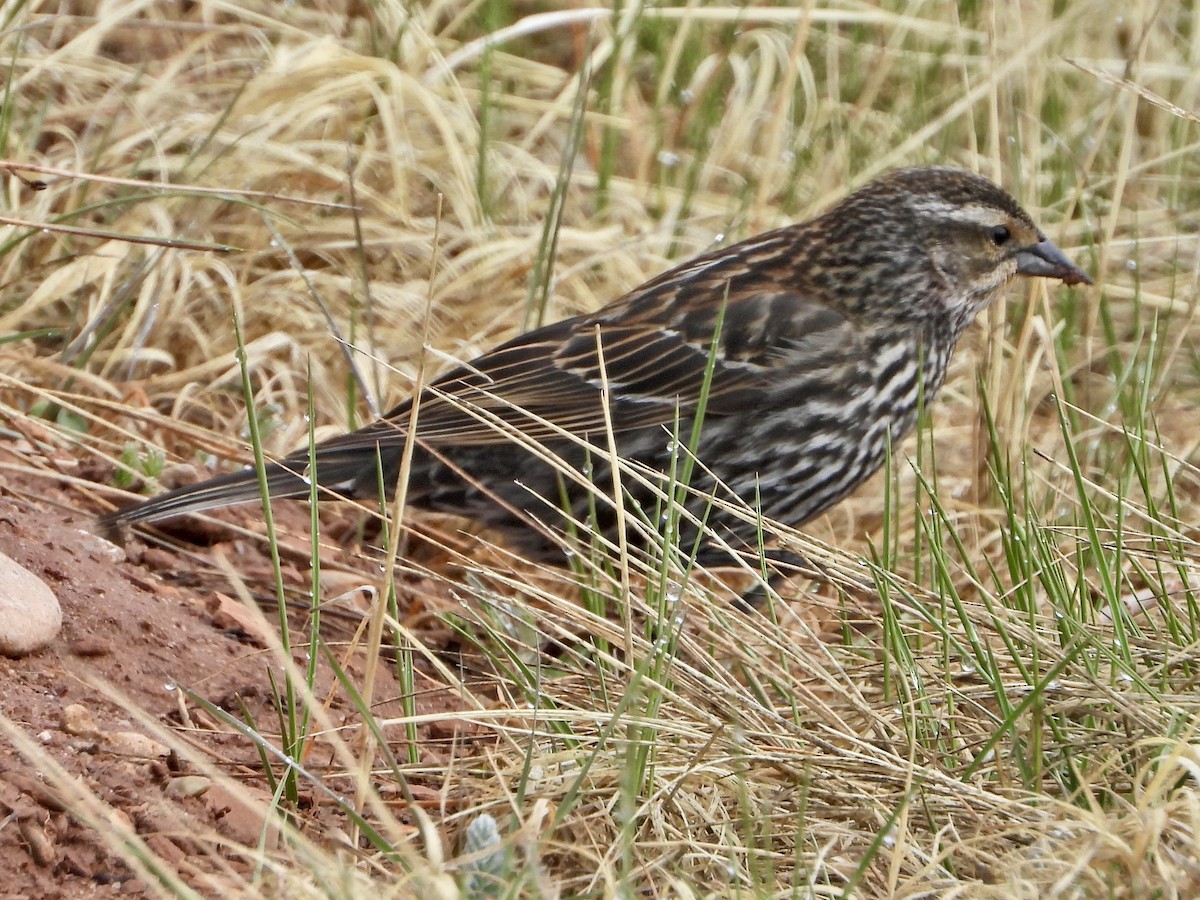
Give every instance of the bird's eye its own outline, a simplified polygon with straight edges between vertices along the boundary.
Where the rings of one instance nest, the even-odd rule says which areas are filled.
[[[1004,225],[995,225],[990,232],[990,237],[994,245],[1001,247],[1010,239],[1011,233],[1008,227]]]

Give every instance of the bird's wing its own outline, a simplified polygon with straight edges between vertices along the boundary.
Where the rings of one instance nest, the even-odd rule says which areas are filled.
[[[616,433],[656,425],[671,427],[677,414],[686,418],[699,404],[718,321],[720,334],[704,415],[720,416],[753,408],[781,368],[820,370],[856,358],[857,331],[844,315],[796,291],[747,291],[703,306],[685,303],[681,291],[653,292],[653,282],[595,315],[569,319],[529,332],[438,378],[424,390],[417,419],[419,440],[429,446],[485,445],[507,442],[506,428],[540,440],[555,438],[559,428],[578,434],[601,434],[607,425],[600,392],[607,381],[611,424]],[[413,404],[407,400],[373,425],[329,441],[324,448],[351,449],[404,441]]]

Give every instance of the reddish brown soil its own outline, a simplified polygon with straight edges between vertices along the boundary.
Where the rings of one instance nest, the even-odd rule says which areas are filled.
[[[106,682],[155,720],[186,739],[253,795],[266,796],[268,786],[255,748],[175,688],[180,684],[241,718],[244,703],[262,731],[277,730],[265,641],[254,637],[254,625],[211,560],[223,552],[257,596],[270,598],[269,566],[258,542],[232,532],[211,546],[176,549],[153,547],[136,537],[127,540],[124,552],[95,535],[88,501],[76,490],[47,478],[8,474],[0,476],[0,549],[51,585],[63,606],[64,629],[48,648],[21,659],[0,659],[3,713],[91,793],[115,809],[156,852],[181,871],[188,882],[205,894],[220,893],[213,886],[243,870],[235,854],[218,861],[210,842],[201,850],[178,828],[179,813],[191,820],[193,835],[206,829],[254,845],[262,822],[222,790],[180,797],[181,778],[196,771],[180,756],[129,755],[122,733],[149,731],[95,685]],[[0,869],[5,875],[0,897],[74,897],[115,890],[138,894],[148,888],[104,843],[97,831],[82,825],[52,781],[0,734]],[[459,699],[429,679],[418,685],[418,713],[446,712],[446,720],[420,732],[422,762],[436,763],[481,737],[461,730],[452,713],[461,708]],[[305,588],[306,511],[296,506],[284,512],[283,530],[295,535],[296,552],[285,562],[286,578],[298,591]],[[340,824],[341,811],[318,790],[301,798],[302,824],[317,835]],[[385,663],[375,687],[377,715],[399,715],[400,689]],[[323,618],[322,635],[331,641],[346,640],[358,623],[342,615]],[[449,633],[424,607],[412,611],[433,643],[449,643]],[[411,785],[417,803],[444,806],[440,781]],[[334,723],[357,721],[352,704],[334,690],[330,713]],[[290,617],[294,643],[307,639],[304,610]],[[304,762],[318,772],[330,761],[329,749],[318,748]],[[437,589],[427,585],[413,593],[427,604],[436,599]],[[317,681],[322,697],[333,679],[324,670]],[[249,521],[252,512],[230,512],[230,521]],[[327,778],[334,790],[348,790],[349,781]],[[395,814],[405,822],[406,806],[396,797]],[[353,675],[361,660],[361,654],[349,662]],[[397,733],[392,750],[405,746]],[[209,878],[227,865],[226,875]]]

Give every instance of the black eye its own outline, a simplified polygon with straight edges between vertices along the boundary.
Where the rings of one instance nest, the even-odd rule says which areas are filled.
[[[1007,243],[1011,236],[1010,230],[1004,225],[997,225],[992,228],[990,232],[990,237],[993,243],[998,247],[1000,247]]]

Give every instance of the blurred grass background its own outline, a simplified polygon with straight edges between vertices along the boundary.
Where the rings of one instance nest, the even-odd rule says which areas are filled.
[[[238,315],[265,451],[280,455],[308,441],[310,389],[319,436],[360,423],[412,390],[428,319],[429,365],[470,357],[522,328],[594,308],[701,250],[814,214],[871,177],[898,166],[932,163],[971,167],[1003,183],[1098,284],[1085,292],[1038,284],[1016,289],[963,341],[944,395],[891,469],[805,532],[879,564],[873,625],[842,627],[847,599],[797,592],[772,628],[698,597],[688,614],[697,633],[667,649],[643,641],[634,657],[570,657],[552,674],[529,666],[545,636],[606,628],[577,609],[567,586],[547,596],[513,578],[496,602],[525,627],[520,665],[495,650],[496,697],[463,706],[498,735],[497,748],[442,777],[474,801],[426,833],[390,832],[404,850],[355,861],[318,845],[281,878],[289,891],[313,890],[313,858],[343,874],[346,893],[405,890],[415,878],[480,897],[479,859],[492,860],[508,895],[1189,896],[1200,879],[1196,780],[1198,377],[1196,298],[1200,25],[1192,2],[1009,2],[547,5],[520,2],[82,3],[29,1],[0,10],[0,156],[8,167],[0,232],[0,423],[44,442],[106,472],[115,459],[152,472],[155,461],[247,460],[247,423],[232,315]],[[487,811],[499,823],[499,856],[467,852],[466,827]],[[41,468],[38,457],[5,452],[3,467]],[[822,633],[813,608],[836,622]]]

